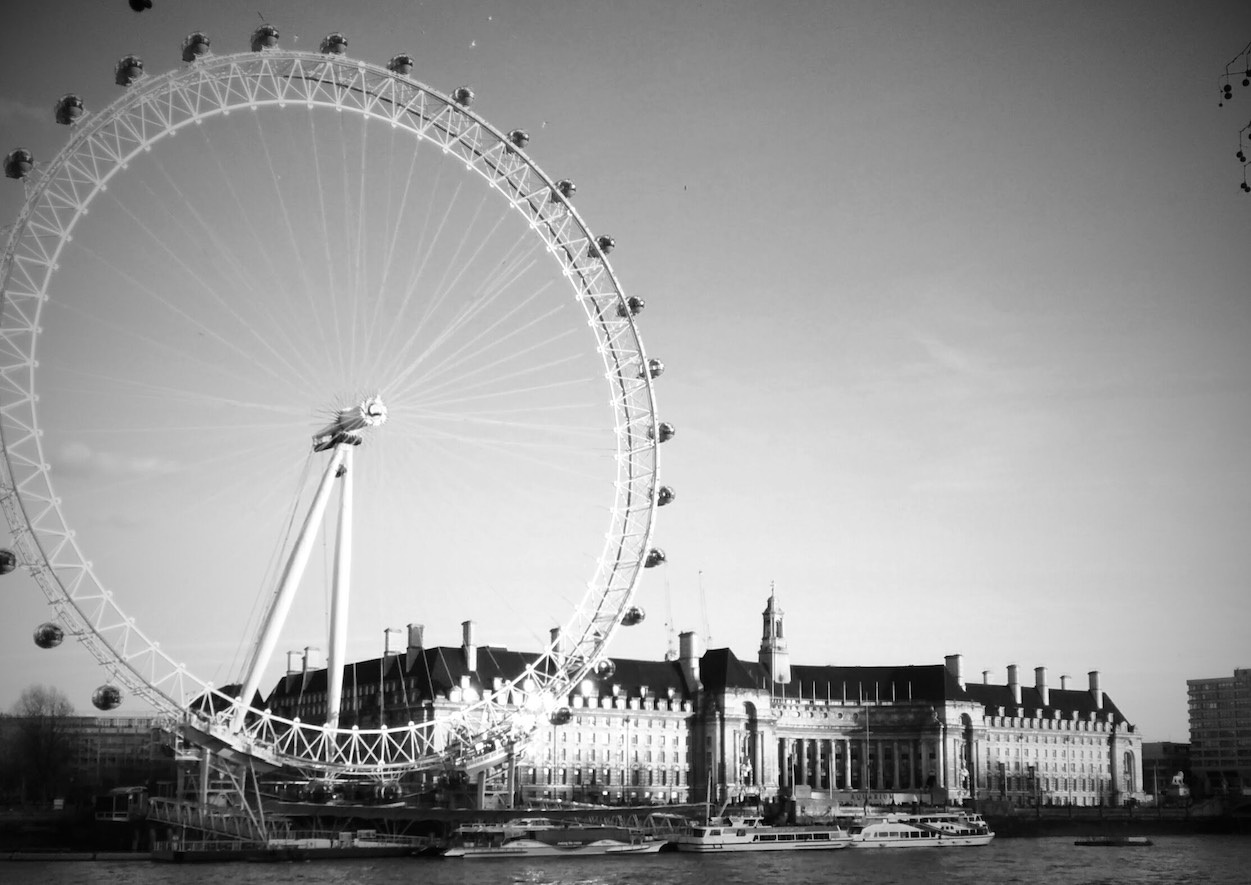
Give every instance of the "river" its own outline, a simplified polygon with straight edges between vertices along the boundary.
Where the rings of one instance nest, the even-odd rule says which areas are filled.
[[[773,853],[706,856],[667,854],[632,858],[555,859],[472,861],[417,858],[380,860],[172,865],[125,861],[0,862],[0,880],[7,885],[163,885],[174,880],[183,885],[273,885],[286,882],[304,885],[517,885],[723,885],[826,885],[845,882],[857,885],[977,885],[1011,883],[1018,885],[1146,885],[1199,882],[1209,885],[1246,885],[1251,879],[1251,838],[1244,836],[1153,836],[1154,846],[1134,848],[1090,848],[1074,846],[1072,838],[1002,839],[980,848]]]

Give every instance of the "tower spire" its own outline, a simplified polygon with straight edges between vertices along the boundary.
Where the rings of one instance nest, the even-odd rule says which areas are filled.
[[[786,684],[790,681],[790,670],[789,659],[784,632],[784,614],[777,603],[775,582],[770,582],[770,596],[763,617],[762,642],[759,653],[759,662],[765,667],[773,682]]]

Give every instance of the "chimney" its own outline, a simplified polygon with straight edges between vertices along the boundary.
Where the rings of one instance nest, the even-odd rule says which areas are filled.
[[[1089,689],[1093,699],[1096,710],[1103,710],[1103,694],[1100,682],[1100,673],[1096,669],[1088,672],[1089,680]]]
[[[1060,676],[1061,684],[1061,690],[1069,691],[1069,684],[1071,677],[1066,674]]]
[[[1012,695],[1014,705],[1021,706],[1021,688],[1018,679],[1018,669],[1016,664],[1009,664],[1007,670],[1008,686]]]
[[[990,685],[990,670],[982,670],[983,682],[984,685]]]
[[[310,646],[304,648],[303,663],[303,669],[306,676],[314,670],[324,669],[324,665],[321,659],[321,652],[319,648]]]
[[[956,680],[961,690],[965,688],[964,676],[963,675],[962,656],[959,654],[945,656],[945,662],[947,670]]]
[[[468,670],[473,671],[477,671],[477,648],[475,643],[474,628],[474,621],[467,620],[462,623],[463,633],[463,643],[462,648],[464,656],[465,665]]]
[[[1049,701],[1049,689],[1047,681],[1047,672],[1046,667],[1035,667],[1036,689],[1040,697],[1040,702],[1043,707],[1050,706]]]
[[[286,676],[298,675],[302,673],[303,667],[302,653],[299,651],[287,651],[287,665]]]
[[[698,634],[692,631],[680,633],[680,640],[679,662],[684,681],[688,692],[693,695],[702,689],[702,684],[700,680],[700,660],[702,656],[701,643]]]
[[[409,623],[407,627],[408,640],[407,641],[407,652],[405,666],[406,671],[411,669],[416,659],[423,649],[424,635],[424,625]]]
[[[401,649],[399,642],[403,632],[395,628],[384,628],[384,656],[398,655]]]

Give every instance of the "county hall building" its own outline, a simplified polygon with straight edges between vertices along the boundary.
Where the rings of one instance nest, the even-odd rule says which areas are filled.
[[[676,658],[652,661],[615,658],[611,677],[588,676],[567,699],[568,721],[543,727],[515,758],[505,778],[480,786],[478,800],[485,804],[564,802],[623,805],[792,799],[805,811],[819,815],[849,804],[1000,802],[1009,805],[1113,805],[1142,797],[1142,744],[1140,735],[1102,688],[1097,670],[1080,689],[1065,676],[1053,687],[1043,666],[1025,683],[1016,665],[1007,667],[1007,684],[966,680],[961,655],[949,655],[942,664],[879,667],[791,664],[783,614],[772,594],[763,613],[762,638],[756,661],[741,660],[730,648],[704,650],[696,633],[683,633]],[[462,646],[425,648],[421,626],[410,625],[406,651],[346,666],[341,715],[361,726],[395,725],[452,710],[519,676],[539,655],[477,644],[473,622],[465,622]],[[326,679],[312,652],[289,659],[288,673],[272,691],[267,704],[276,715],[324,722]],[[423,774],[407,789],[421,789]]]

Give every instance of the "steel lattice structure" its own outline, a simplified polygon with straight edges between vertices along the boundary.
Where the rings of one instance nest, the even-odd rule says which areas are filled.
[[[595,238],[558,184],[539,169],[513,137],[495,128],[467,106],[392,69],[332,54],[268,49],[262,51],[198,58],[179,70],[140,78],[112,105],[79,121],[61,154],[26,177],[27,200],[8,240],[0,270],[5,299],[0,324],[0,431],[5,449],[0,494],[21,563],[33,576],[69,630],[74,631],[117,682],[181,725],[195,740],[318,775],[363,774],[383,777],[448,764],[480,766],[526,735],[600,659],[627,612],[648,559],[658,495],[658,446],[671,431],[657,420],[652,363],[645,354],[632,308]],[[584,596],[562,629],[563,646],[554,641],[527,672],[447,719],[409,724],[406,728],[340,729],[279,718],[262,709],[239,709],[245,700],[225,695],[172,658],[126,614],[101,581],[62,512],[41,441],[37,389],[41,312],[55,284],[58,259],[95,197],[139,155],[186,126],[237,110],[269,106],[330,108],[380,120],[431,143],[475,173],[525,218],[572,286],[602,355],[615,414],[617,479],[606,541]]]

